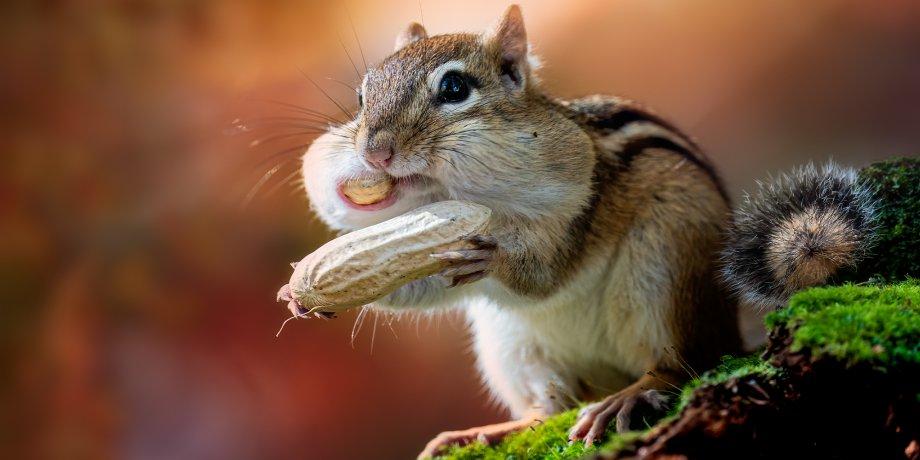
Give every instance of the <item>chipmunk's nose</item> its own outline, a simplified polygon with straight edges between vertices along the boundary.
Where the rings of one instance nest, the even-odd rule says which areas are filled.
[[[381,170],[387,168],[391,163],[393,155],[393,148],[387,145],[386,147],[374,149],[369,149],[364,152],[364,156],[367,162],[376,168]]]
[[[358,141],[360,146],[363,143],[361,150],[365,161],[373,168],[383,170],[390,166],[395,153],[396,138],[392,131],[385,129],[380,129],[368,128],[365,139]]]

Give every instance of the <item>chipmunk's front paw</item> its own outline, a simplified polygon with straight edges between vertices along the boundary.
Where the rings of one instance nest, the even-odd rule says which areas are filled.
[[[449,262],[449,266],[437,274],[450,280],[450,287],[471,283],[481,279],[488,275],[492,267],[495,253],[498,247],[496,238],[485,235],[475,235],[464,239],[475,247],[471,249],[457,250],[434,254],[431,257]]]
[[[278,291],[276,299],[280,302],[287,302],[287,307],[294,317],[301,318],[309,318],[310,316],[308,310],[304,307],[294,297],[289,284],[286,284]],[[335,314],[331,312],[320,312],[316,311],[313,315],[319,318],[328,319],[335,318]]]

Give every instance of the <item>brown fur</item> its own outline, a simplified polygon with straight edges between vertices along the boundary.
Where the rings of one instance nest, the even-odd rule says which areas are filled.
[[[482,308],[470,322],[486,345],[477,349],[484,374],[505,389],[506,402],[518,415],[535,410],[549,413],[566,407],[561,400],[545,401],[552,388],[551,373],[567,378],[576,399],[613,393],[624,414],[644,389],[669,389],[692,375],[686,368],[708,369],[721,355],[739,350],[735,305],[716,280],[716,263],[730,209],[723,184],[695,142],[664,120],[626,100],[600,96],[562,102],[547,95],[533,73],[520,11],[512,6],[499,26],[484,36],[461,34],[426,37],[423,29],[412,26],[397,41],[398,51],[369,71],[361,87],[365,102],[354,123],[354,151],[360,152],[388,145],[396,152],[387,172],[396,176],[422,175],[431,189],[425,200],[456,199],[473,201],[490,207],[494,212],[488,236],[497,243],[489,251],[487,283],[478,286],[500,309]],[[476,92],[471,104],[440,105],[428,77],[457,63]],[[436,303],[450,294],[438,286],[425,282],[412,284],[381,301],[397,307]],[[601,313],[593,323],[560,325],[567,311],[599,305],[588,314]],[[520,345],[503,340],[516,333],[527,350],[517,363],[504,362]],[[448,433],[433,441],[423,455],[455,436],[466,436],[465,432]],[[503,374],[509,365],[521,368],[516,377]],[[581,377],[604,379],[597,387]],[[594,296],[581,305],[579,294]],[[637,380],[627,387],[620,376]],[[525,312],[528,303],[542,305]],[[501,330],[484,330],[497,323]],[[539,331],[536,340],[527,331]],[[532,367],[537,374],[524,375]]]
[[[582,247],[588,253],[601,247],[616,247],[634,239],[651,256],[669,255],[673,283],[669,288],[672,294],[671,326],[676,338],[674,354],[665,355],[662,363],[652,363],[661,371],[679,366],[676,354],[698,369],[711,367],[721,355],[740,349],[735,304],[716,280],[716,255],[721,246],[721,233],[729,215],[729,206],[721,194],[717,180],[705,170],[688,162],[677,152],[659,149],[645,150],[626,170],[618,152],[604,152],[598,161],[600,177],[607,181],[597,184],[600,197]]]
[[[614,248],[635,239],[649,255],[671,254],[673,309],[671,326],[678,340],[674,351],[696,368],[709,368],[720,356],[740,349],[735,303],[717,281],[716,255],[721,247],[722,236],[730,211],[722,183],[709,162],[699,151],[677,151],[651,148],[633,152],[605,150],[598,141],[609,133],[593,126],[624,111],[630,111],[666,128],[696,149],[695,143],[671,125],[633,103],[616,98],[595,96],[584,100],[557,103],[543,97],[544,110],[562,111],[593,139],[597,153],[593,170],[593,195],[583,212],[572,221],[566,234],[555,244],[541,249],[543,260],[540,276],[520,271],[528,265],[517,265],[504,276],[523,292],[541,295],[562,284],[583,266],[583,257],[605,248]],[[666,355],[663,363],[651,363],[660,370],[679,366],[674,355]],[[553,281],[527,291],[527,278]],[[567,124],[553,129],[551,135],[558,137]]]
[[[573,101],[558,101],[546,96],[521,54],[526,51],[513,36],[523,34],[523,29],[506,21],[495,29],[496,38],[483,47],[478,36],[467,34],[442,35],[411,42],[367,74],[365,104],[357,141],[370,143],[379,136],[400,136],[396,144],[411,155],[420,154],[413,144],[418,142],[420,119],[435,126],[449,124],[451,120],[431,111],[423,76],[449,60],[463,60],[467,73],[475,77],[488,101],[462,114],[463,119],[482,119],[487,126],[500,126],[510,133],[521,133],[519,151],[495,151],[495,158],[503,162],[489,171],[492,177],[488,194],[471,194],[471,183],[455,190],[445,183],[452,197],[474,199],[497,209],[496,237],[503,243],[493,262],[492,276],[519,294],[539,298],[553,294],[583,267],[586,255],[631,244],[652,256],[665,259],[669,267],[672,303],[669,321],[676,340],[674,354],[661,355],[661,362],[649,364],[663,372],[678,367],[677,353],[698,369],[708,367],[722,354],[739,349],[735,306],[716,281],[715,263],[729,209],[725,191],[709,160],[702,155],[694,141],[661,118],[626,100],[599,96]],[[570,207],[545,203],[554,214],[535,218],[502,211],[508,197],[494,190],[494,181],[513,184],[522,171],[533,172],[543,181],[563,183],[572,190]],[[494,73],[510,59],[516,59],[525,84],[519,94],[505,97],[507,83]],[[628,137],[613,148],[603,143],[634,121],[643,121],[665,133]]]
[[[767,259],[778,278],[787,278],[790,291],[821,284],[841,267],[847,265],[854,250],[858,236],[839,213],[832,211],[818,212],[814,209],[809,209],[790,217],[771,236],[771,242],[767,250]],[[804,240],[809,246],[820,247],[820,252],[801,245]]]

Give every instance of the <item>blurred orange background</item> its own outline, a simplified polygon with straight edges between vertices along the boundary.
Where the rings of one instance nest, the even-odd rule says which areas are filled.
[[[356,105],[351,90],[325,76],[353,85],[359,80],[343,49],[347,49],[359,71],[388,54],[396,34],[410,21],[422,21],[431,33],[482,30],[497,19],[508,3],[489,1],[189,1],[13,1],[0,5],[0,91],[3,161],[0,170],[0,363],[0,454],[6,458],[97,459],[410,458],[437,432],[502,420],[505,414],[488,402],[476,376],[462,319],[457,314],[391,323],[370,317],[351,345],[354,313],[332,321],[292,321],[278,339],[274,334],[287,313],[273,296],[290,274],[289,265],[331,237],[312,215],[294,171],[307,134],[252,145],[254,140],[289,132],[296,127],[251,120],[291,115],[277,100],[334,114],[337,110],[300,73],[308,74],[345,105]],[[541,74],[547,88],[561,97],[610,92],[643,101],[697,137],[721,170],[735,198],[767,174],[809,161],[831,158],[849,165],[920,152],[920,3],[913,0],[859,1],[582,0],[574,1],[521,1],[530,38],[546,65]]]

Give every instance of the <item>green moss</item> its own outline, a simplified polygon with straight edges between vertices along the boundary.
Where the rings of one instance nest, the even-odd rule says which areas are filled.
[[[686,406],[695,390],[701,386],[723,383],[733,378],[754,375],[772,377],[782,371],[761,359],[758,354],[741,357],[724,356],[720,365],[715,368],[704,373],[699,377],[691,380],[683,387],[680,399],[671,411],[671,415],[675,415]]]
[[[500,443],[493,446],[486,446],[480,443],[474,443],[464,447],[455,447],[449,450],[445,456],[439,458],[455,460],[480,459],[492,460],[541,459],[578,459],[599,449],[608,450],[619,448],[631,439],[636,437],[639,433],[622,435],[611,434],[600,444],[592,448],[586,448],[583,442],[568,443],[568,430],[574,424],[577,414],[577,409],[548,418],[533,428],[510,436]]]
[[[920,159],[912,158],[899,158],[873,164],[860,171],[860,179],[874,190],[879,201],[878,218],[878,229],[872,256],[859,264],[858,268],[842,276],[840,280],[859,281],[875,279],[887,282],[899,281],[911,276],[920,278],[920,257],[917,257],[917,249],[920,245]]]
[[[641,436],[645,431],[617,434],[609,432],[605,440],[592,448],[586,448],[583,443],[568,443],[568,430],[574,424],[577,413],[576,409],[549,418],[537,427],[510,436],[502,442],[494,446],[487,446],[477,443],[462,447],[454,447],[444,456],[439,458],[455,460],[485,459],[489,460],[538,459],[578,459],[594,452],[614,452],[626,446],[633,440]],[[731,378],[756,373],[773,374],[777,370],[754,355],[740,358],[724,356],[722,364],[688,383],[683,389],[680,399],[668,417],[674,416],[678,410],[686,404],[694,390],[701,385],[722,382]]]
[[[785,327],[791,331],[793,338],[792,351],[807,349],[814,355],[826,355],[848,363],[868,363],[882,369],[905,365],[920,365],[920,280],[910,280],[889,286],[867,285],[848,285],[810,289],[793,296],[787,308],[770,314],[766,320],[770,328]],[[530,459],[578,459],[594,452],[616,452],[646,432],[634,432],[621,435],[612,433],[597,447],[587,448],[581,443],[568,443],[567,433],[577,415],[576,409],[549,418],[534,428],[510,436],[496,446],[487,446],[477,443],[468,446],[452,448],[443,458],[456,460],[477,459],[497,460]],[[721,383],[737,377],[756,375],[771,377],[781,376],[782,371],[754,355],[742,357],[724,357],[720,365],[687,383],[672,413],[664,421],[674,417],[689,401],[694,391],[701,386]]]
[[[848,364],[865,363],[881,368],[905,365],[920,365],[920,283],[917,279],[885,287],[869,285],[848,285],[810,289],[793,296],[787,308],[770,314],[767,318],[767,325],[771,327],[784,326],[793,332],[792,351],[808,349],[813,356],[828,355]]]

